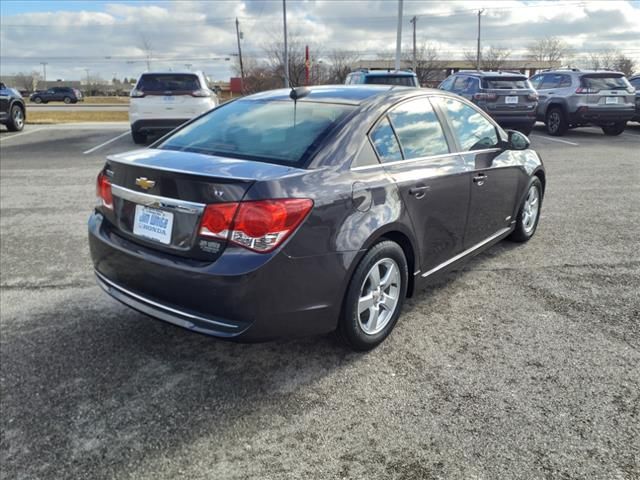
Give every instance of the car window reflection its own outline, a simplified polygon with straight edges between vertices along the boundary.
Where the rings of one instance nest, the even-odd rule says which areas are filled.
[[[468,151],[498,147],[498,138],[496,130],[492,123],[491,123],[473,108],[455,99],[444,99],[443,103],[448,117],[454,132],[458,139],[463,151]]]
[[[387,162],[399,160],[402,160],[402,155],[392,128],[387,118],[385,117],[374,130],[371,135],[374,146],[382,162]]]
[[[405,159],[410,159],[449,153],[448,145],[443,131],[428,99],[420,99],[402,104],[395,108],[389,115],[403,150]]]

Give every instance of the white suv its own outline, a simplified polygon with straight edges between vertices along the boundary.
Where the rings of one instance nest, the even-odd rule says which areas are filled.
[[[145,143],[148,133],[171,130],[194,117],[212,109],[218,105],[218,99],[215,93],[208,88],[205,76],[202,72],[149,72],[141,75],[135,87],[130,94],[129,118],[132,136],[135,143]]]

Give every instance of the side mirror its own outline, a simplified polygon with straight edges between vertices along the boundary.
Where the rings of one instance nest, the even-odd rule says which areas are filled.
[[[527,136],[522,133],[518,131],[512,130],[507,130],[508,138],[508,148],[514,150],[527,150],[530,146],[530,141]]]

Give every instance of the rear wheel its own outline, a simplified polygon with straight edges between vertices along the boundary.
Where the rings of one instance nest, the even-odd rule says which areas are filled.
[[[510,240],[518,242],[526,242],[533,236],[537,228],[541,209],[542,195],[542,185],[538,177],[533,177],[529,185],[529,189],[519,210],[516,221],[516,227],[509,237]]]
[[[408,282],[408,268],[406,259],[402,248],[394,242],[385,240],[377,244],[369,250],[356,269],[350,283],[345,300],[338,330],[339,335],[348,346],[355,350],[364,351],[375,348],[390,334],[398,319],[406,295]]]
[[[610,136],[617,136],[624,132],[624,131],[626,127],[626,122],[619,122],[609,126],[603,126],[602,129],[605,135]]]
[[[43,101],[41,97],[36,97],[32,100],[37,104],[41,104]]]
[[[25,121],[24,110],[18,105],[13,105],[10,111],[10,117],[7,122],[7,126],[8,130],[13,131],[21,131],[24,126],[24,119]]]
[[[147,140],[147,137],[145,133],[142,133],[138,131],[134,131],[132,130],[131,132],[132,138],[135,144],[145,144]]]
[[[65,96],[63,100],[65,104],[69,104],[73,101],[72,100],[70,97],[66,96]]]
[[[564,113],[560,108],[555,107],[550,109],[547,113],[546,117],[545,122],[546,129],[548,134],[554,136],[561,136],[565,134],[568,128],[568,125],[566,117]]]

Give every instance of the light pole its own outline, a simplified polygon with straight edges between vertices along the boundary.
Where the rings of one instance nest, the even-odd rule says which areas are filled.
[[[290,87],[289,75],[288,54],[287,31],[286,5],[286,0],[283,0],[283,16],[284,38],[284,85],[286,89]]]
[[[480,9],[479,11],[478,9],[478,28],[477,49],[477,55],[476,70],[480,70],[481,64],[480,66],[481,58],[481,16],[484,11],[484,9]]]
[[[48,62],[40,62],[40,63],[43,67],[43,79],[45,83],[45,89],[46,87],[46,67],[48,64]]]
[[[395,58],[395,71],[400,70],[401,43],[402,39],[402,22],[403,4],[403,0],[398,0],[398,8],[397,31],[396,51]]]
[[[416,71],[417,67],[416,44],[416,28],[417,18],[415,15],[410,21],[413,25],[413,68],[414,72]]]

